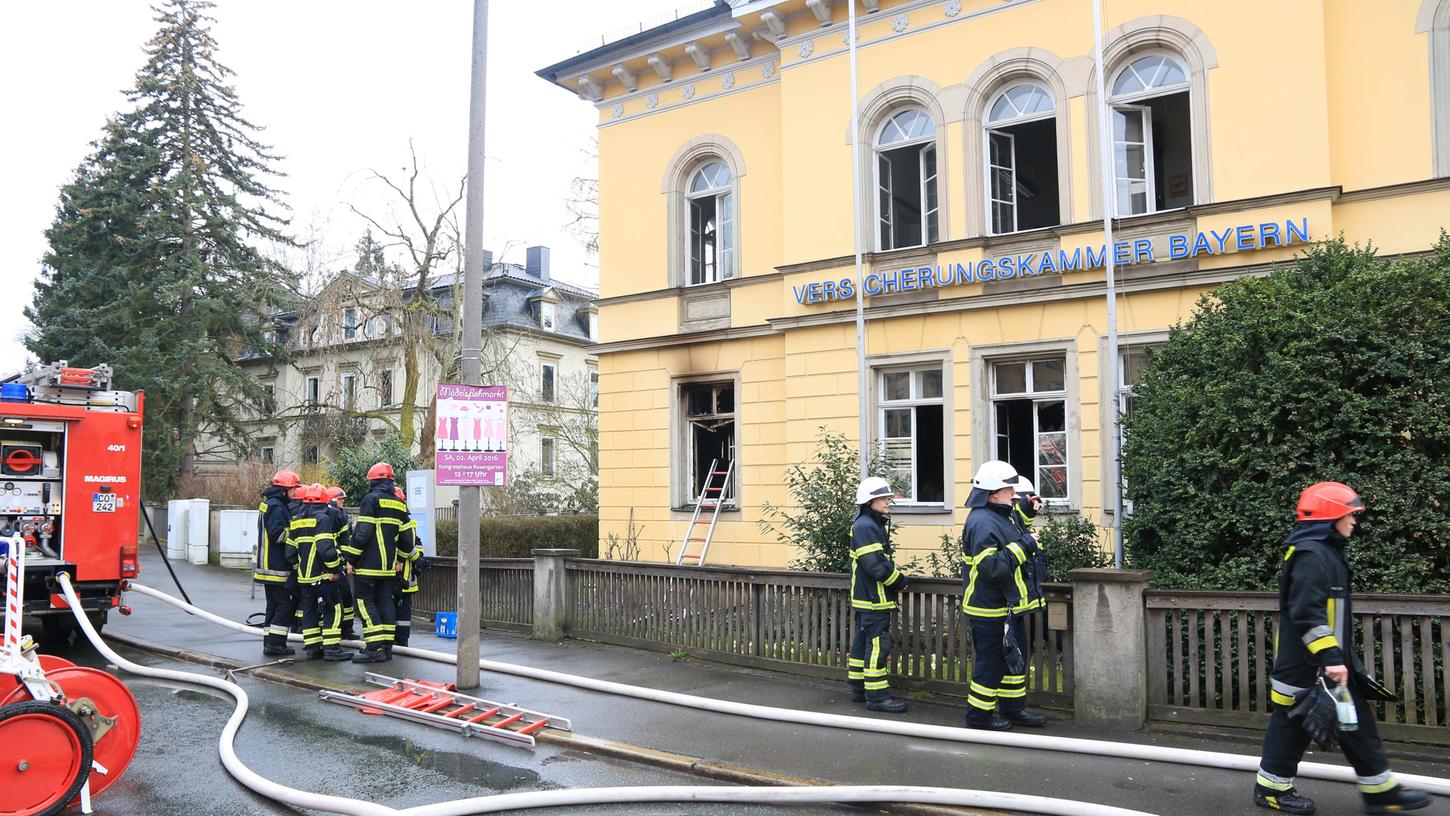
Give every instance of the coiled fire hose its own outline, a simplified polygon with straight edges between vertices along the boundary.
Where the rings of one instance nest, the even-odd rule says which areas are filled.
[[[401,809],[366,801],[308,791],[276,783],[252,771],[235,753],[234,740],[249,707],[248,694],[235,683],[202,674],[143,666],[120,656],[104,642],[83,611],[67,574],[58,575],[59,585],[84,634],[101,655],[125,671],[142,676],[210,687],[227,693],[237,704],[219,739],[219,753],[225,769],[248,789],[286,805],[355,816],[459,816],[545,807],[648,802],[697,802],[787,804],[869,803],[913,803],[951,805],[1063,816],[1152,816],[1140,811],[1054,798],[938,787],[873,785],[804,787],[634,786],[537,791],[476,797]],[[210,621],[241,632],[254,633],[251,628],[227,620],[148,587],[132,584],[131,588]],[[438,660],[448,656],[428,650],[394,647],[398,653]],[[629,686],[620,686],[641,691],[650,690]]]

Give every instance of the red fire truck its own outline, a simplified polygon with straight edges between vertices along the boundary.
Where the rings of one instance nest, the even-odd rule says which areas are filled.
[[[121,581],[138,575],[137,556],[143,404],[142,393],[111,390],[111,370],[108,365],[77,369],[65,363],[30,368],[0,384],[0,538],[20,533],[26,545],[25,614],[39,617],[48,635],[54,636],[75,625],[55,583],[58,573],[69,573],[91,621],[100,629],[112,609],[121,605]]]

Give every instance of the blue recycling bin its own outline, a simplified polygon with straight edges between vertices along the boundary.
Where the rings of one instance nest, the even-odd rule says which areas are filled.
[[[446,612],[437,612],[435,618],[435,634],[440,637],[449,638],[457,638],[457,617],[458,613],[455,611],[448,611]]]

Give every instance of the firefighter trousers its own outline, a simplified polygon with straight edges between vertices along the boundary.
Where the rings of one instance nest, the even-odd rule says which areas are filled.
[[[973,662],[969,691],[967,721],[975,723],[986,723],[992,721],[994,709],[1007,717],[1025,710],[1026,684],[1025,668],[1023,674],[1009,674],[1003,642],[1006,627],[1010,626],[1023,653],[1024,661],[1030,658],[1026,627],[1022,616],[1017,615],[1009,618],[993,618],[969,616],[973,648]]]
[[[408,592],[400,592],[395,597],[395,606],[396,618],[394,640],[395,645],[407,646],[409,642],[411,631],[412,602],[414,593]]]
[[[848,685],[853,692],[864,691],[867,700],[885,700],[891,697],[888,679],[890,657],[893,645],[890,629],[892,612],[888,610],[867,610],[855,609],[854,614],[854,632],[848,660]]]
[[[1263,743],[1260,768],[1255,782],[1268,790],[1286,791],[1292,788],[1300,760],[1311,741],[1310,735],[1301,727],[1300,720],[1289,718],[1289,706],[1274,705]],[[1340,731],[1338,735],[1341,750],[1358,776],[1359,788],[1362,793],[1378,793],[1391,789],[1397,784],[1389,770],[1388,759],[1378,733],[1374,709],[1357,695],[1355,703],[1359,729],[1352,731]]]
[[[342,630],[346,633],[352,633],[355,616],[355,600],[352,585],[352,578],[344,573],[339,573],[339,578],[335,585],[339,593],[342,617]]]
[[[354,575],[354,589],[356,609],[362,621],[362,637],[366,649],[374,651],[393,644],[396,625],[396,604],[394,600],[394,590],[395,578]]]
[[[296,611],[295,596],[297,588],[294,575],[289,577],[285,583],[264,583],[265,603],[265,623],[264,648],[281,648],[286,646],[288,635],[291,629]]]
[[[338,646],[341,638],[341,612],[340,595],[334,582],[326,579],[319,582],[302,586],[302,604],[303,612],[302,631],[304,648],[312,649]]]

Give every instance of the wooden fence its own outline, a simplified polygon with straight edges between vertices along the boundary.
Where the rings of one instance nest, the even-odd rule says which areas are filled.
[[[686,567],[578,559],[569,561],[569,635],[604,642],[661,650],[681,649],[707,659],[843,680],[851,636],[848,575],[728,568]],[[960,608],[961,583],[951,579],[916,579],[908,587],[894,625],[893,682],[903,687],[964,696],[970,672],[970,632]],[[1032,615],[1033,662],[1029,669],[1029,693],[1035,704],[1069,707],[1072,699],[1071,640],[1064,632],[1047,630],[1045,613]],[[1048,595],[1053,602],[1069,602],[1070,588],[1053,584]]]
[[[1269,677],[1278,622],[1276,593],[1207,592],[1159,590],[1147,592],[1149,718],[1196,723],[1260,726],[1269,709]],[[1383,730],[1388,737],[1450,744],[1447,692],[1450,688],[1450,596],[1355,595],[1354,600],[1354,649],[1368,669],[1402,698],[1399,703],[1378,705]]]
[[[533,558],[480,559],[481,621],[483,626],[526,632],[531,631],[533,624]],[[430,569],[420,577],[419,589],[413,604],[414,612],[429,613],[455,610],[457,595],[457,560],[452,557],[430,557]]]

